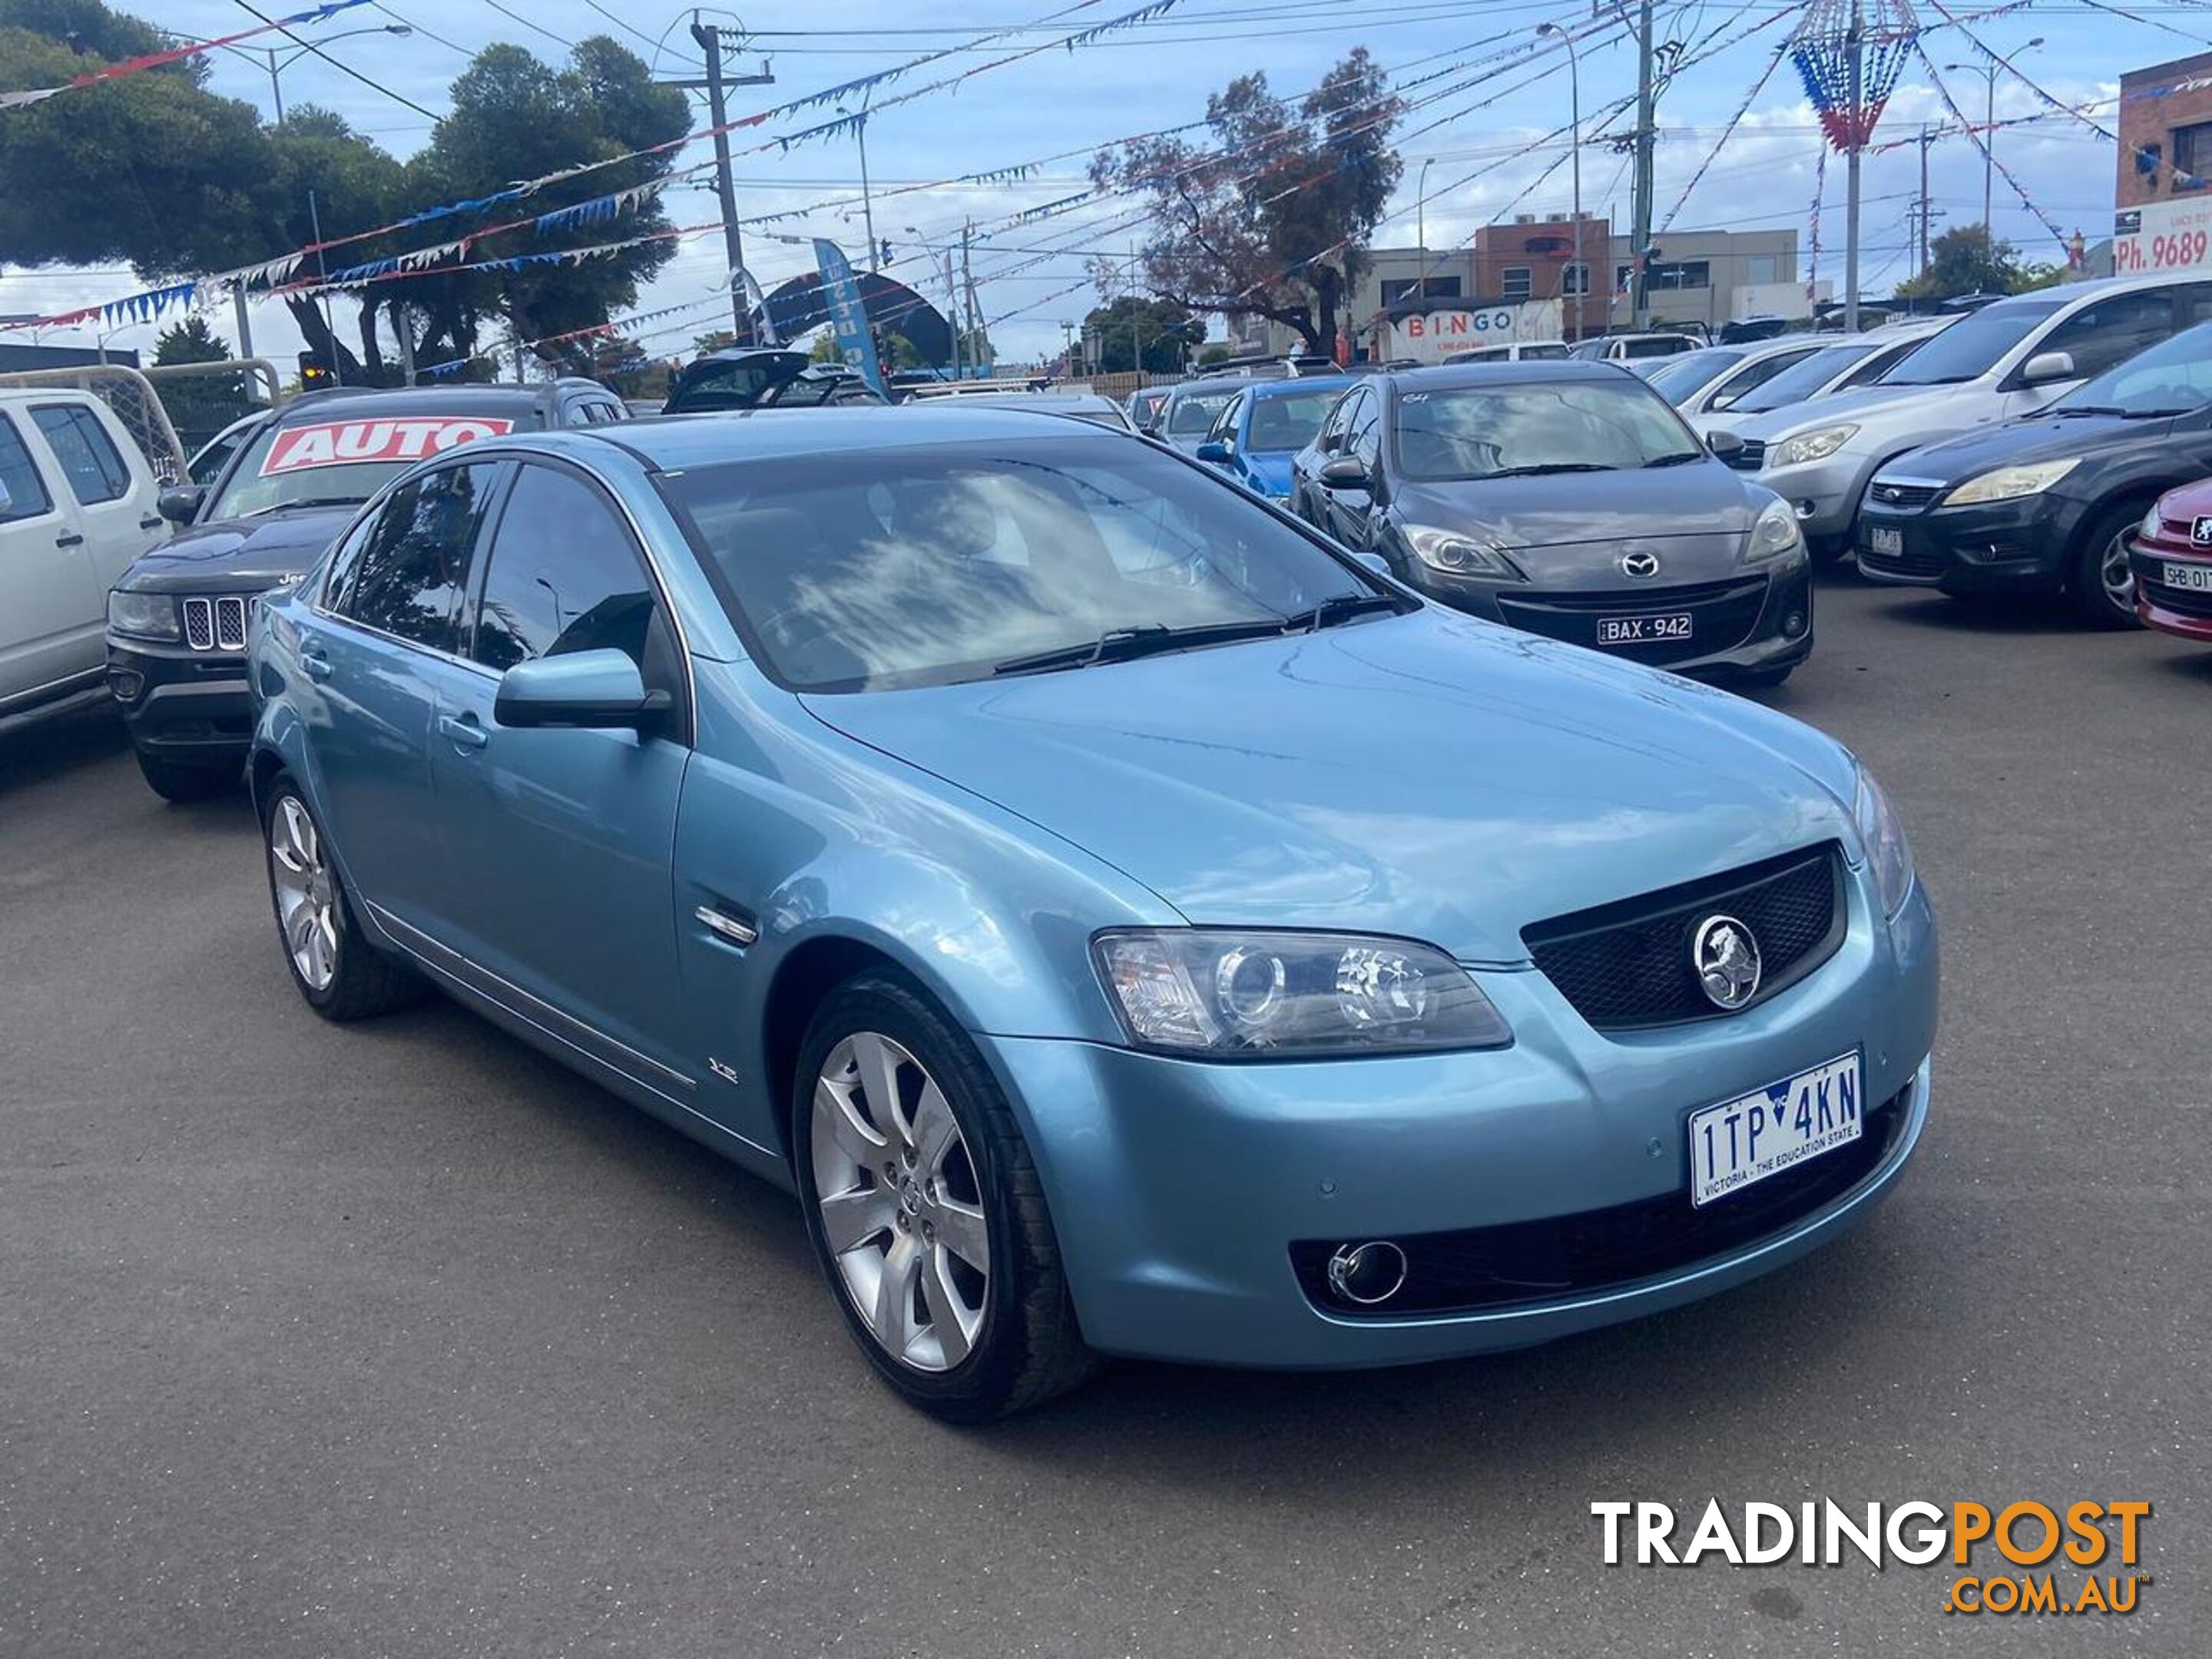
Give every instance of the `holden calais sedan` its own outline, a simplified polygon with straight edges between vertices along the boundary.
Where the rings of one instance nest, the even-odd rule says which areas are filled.
[[[1292,1368],[1382,1365],[1527,1345],[1690,1301],[1790,1262],[1854,1224],[1899,1177],[1927,1115],[1937,975],[1934,923],[1892,807],[1850,754],[1818,732],[1729,696],[1436,608],[1198,462],[1062,418],[954,405],[656,423],[479,441],[404,474],[370,503],[316,573],[257,612],[254,783],[283,957],[307,1003],[333,1020],[373,1014],[432,984],[799,1197],[824,1279],[861,1352],[908,1401],[951,1419],[982,1419],[1042,1401],[1112,1353]]]
[[[1614,365],[1571,362],[1438,368],[1371,378],[1347,393],[1293,465],[1293,507],[1352,547],[1380,553],[1399,579],[1442,603],[1495,621],[1687,673],[1708,672],[1752,684],[1778,685],[1813,649],[1813,600],[1807,549],[1788,505],[1721,464],[1652,387]]]

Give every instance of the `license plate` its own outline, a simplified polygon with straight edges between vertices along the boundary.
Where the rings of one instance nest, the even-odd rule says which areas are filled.
[[[1860,1056],[1855,1051],[1732,1100],[1694,1112],[1688,1120],[1692,1205],[1698,1207],[1859,1138],[1862,1129]]]
[[[1599,644],[1647,643],[1687,640],[1692,634],[1692,614],[1674,613],[1652,616],[1601,618],[1596,623],[1596,638]]]
[[[2185,591],[2212,592],[2212,564],[2166,562],[2164,565],[2163,585]]]
[[[1904,537],[1901,530],[1884,527],[1869,527],[1868,532],[1869,550],[1876,555],[1900,557],[1904,555]]]

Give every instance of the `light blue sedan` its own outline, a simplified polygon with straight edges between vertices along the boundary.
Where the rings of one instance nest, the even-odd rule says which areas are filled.
[[[1727,694],[1435,609],[1196,461],[1060,418],[959,405],[706,417],[477,441],[388,485],[307,580],[260,607],[251,647],[257,715],[252,767],[284,959],[309,1006],[335,1020],[377,1013],[433,985],[799,1197],[816,1251],[858,1346],[905,1399],[949,1419],[985,1419],[1044,1400],[1110,1353],[1294,1368],[1381,1365],[1527,1345],[1689,1301],[1783,1265],[1851,1226],[1895,1183],[1923,1130],[1937,997],[1935,926],[1892,808],[1853,757],[1820,733]]]

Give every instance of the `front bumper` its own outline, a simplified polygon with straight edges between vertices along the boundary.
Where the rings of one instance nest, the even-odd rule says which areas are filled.
[[[1856,562],[1863,574],[1880,583],[1936,586],[1954,592],[2040,592],[2055,591],[2065,584],[2069,551],[2087,507],[2046,490],[2035,495],[1964,507],[1899,509],[1886,507],[1870,495],[1860,508]],[[1885,544],[1888,534],[1898,538],[1894,544]]]
[[[1599,1036],[1538,972],[1482,970],[1477,977],[1516,1030],[1514,1048],[1477,1054],[1267,1065],[1201,1064],[1072,1041],[997,1036],[977,1039],[1013,1103],[1037,1162],[1085,1335],[1102,1351],[1185,1361],[1295,1368],[1383,1366],[1528,1346],[1695,1300],[1778,1267],[1854,1225],[1897,1181],[1917,1142],[1928,1110],[1937,979],[1934,919],[1917,887],[1894,922],[1873,915],[1863,872],[1851,872],[1847,936],[1832,957],[1790,990],[1726,1020]],[[1756,1236],[1655,1274],[1480,1310],[1402,1315],[1338,1310],[1308,1294],[1293,1265],[1294,1243],[1389,1239],[1558,1218],[1676,1197],[1686,1212],[1688,1115],[1855,1048],[1862,1053],[1867,1101],[1898,1100],[1885,1149],[1855,1183]]]
[[[1864,488],[1875,470],[1875,459],[1844,450],[1818,460],[1782,467],[1741,468],[1791,506],[1808,542],[1824,550],[1850,545]]]
[[[1814,644],[1814,598],[1808,562],[1801,556],[1789,562],[1746,568],[1721,581],[1656,587],[1545,590],[1528,584],[1483,582],[1447,576],[1422,567],[1408,576],[1410,583],[1439,603],[1486,620],[1680,673],[1719,675],[1791,667],[1808,658]],[[1692,619],[1689,639],[1624,645],[1600,641],[1599,620],[1686,615]]]
[[[2212,558],[2203,550],[2139,542],[2130,552],[2130,566],[2136,582],[2136,608],[2139,619],[2148,626],[2191,641],[2212,643],[2212,591],[2172,586],[2164,580],[2166,563],[2185,564],[2212,572]]]
[[[135,747],[149,756],[214,766],[243,763],[250,744],[253,717],[244,654],[204,651],[109,635],[106,641],[109,689],[123,714]]]

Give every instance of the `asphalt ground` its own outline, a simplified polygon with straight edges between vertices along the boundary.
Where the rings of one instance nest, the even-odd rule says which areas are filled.
[[[2212,652],[2142,635],[2084,635],[2042,606],[1979,611],[1842,579],[1824,587],[1814,660],[1771,701],[1857,748],[1899,803],[1942,921],[1946,997],[1930,1126],[1914,1171],[1868,1225],[1802,1264],[1692,1309],[1528,1352],[1393,1373],[1284,1376],[1122,1364],[1065,1402],[985,1431],[946,1430],[902,1409],[873,1382],[826,1299],[792,1201],[448,1004],[343,1030],[319,1022],[293,994],[275,945],[256,835],[244,799],[169,808],[144,789],[113,726],[88,720],[0,743],[0,1655],[757,1656],[2192,1653],[2212,1651],[2207,1421],[2212,1104]],[[1664,1500],[1693,1521],[1710,1496],[1725,1502],[2148,1501],[2136,1610],[2127,1617],[1947,1615],[1949,1566],[1603,1567],[1593,1501]],[[1976,1572],[2020,1574],[1983,1546]]]

